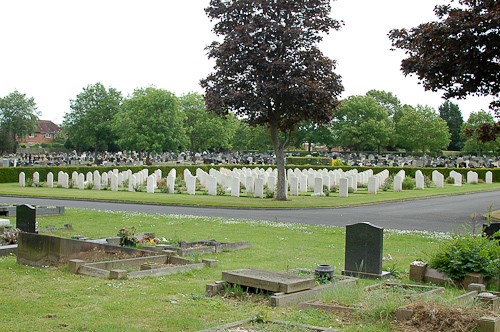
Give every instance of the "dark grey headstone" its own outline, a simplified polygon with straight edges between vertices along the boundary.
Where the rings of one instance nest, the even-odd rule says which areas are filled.
[[[31,233],[38,233],[37,227],[36,216],[36,208],[30,205],[26,204],[24,205],[18,205],[16,208],[16,228],[24,232]]]
[[[380,276],[382,272],[383,244],[383,228],[370,224],[372,223],[364,222],[346,226],[345,264],[345,271],[350,275],[358,273],[363,274],[370,274]]]

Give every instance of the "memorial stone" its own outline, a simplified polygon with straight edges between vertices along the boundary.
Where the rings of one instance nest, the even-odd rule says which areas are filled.
[[[383,243],[383,228],[374,225],[368,222],[346,225],[345,250],[345,268],[342,274],[351,276],[373,278],[379,278],[389,276],[387,272],[382,273]]]
[[[492,184],[493,182],[493,173],[491,171],[487,171],[485,177],[485,183],[488,184]]]
[[[347,178],[340,178],[339,183],[339,197],[348,197],[349,182]]]
[[[49,188],[53,188],[54,184],[54,176],[52,172],[49,172],[47,175],[47,187]]]
[[[39,175],[39,174],[36,170],[33,174],[33,184],[36,186],[38,186],[40,182]]]
[[[85,177],[83,173],[79,173],[81,174],[78,174],[77,183],[78,189],[80,190],[84,190],[85,188]]]
[[[298,177],[294,174],[289,177],[290,191],[291,196],[298,196],[299,194],[299,184]]]
[[[402,185],[404,177],[400,175],[396,175],[394,178],[393,187],[394,185],[394,192],[401,192],[402,190]]]
[[[93,179],[94,179],[93,188],[95,190],[101,190],[102,183],[101,180],[101,174],[100,176],[99,172],[94,172]]]
[[[153,174],[147,177],[147,193],[154,193],[155,177]]]
[[[230,181],[231,195],[233,197],[239,197],[240,193],[240,178],[237,176],[233,176]],[[270,182],[271,177],[269,177],[268,181]]]
[[[204,176],[204,180],[206,185],[206,190],[207,188],[208,195],[215,196],[217,195],[217,178],[214,176],[206,175],[208,176]]]
[[[26,185],[25,177],[25,173],[24,172],[20,172],[19,175],[19,183],[20,187],[25,187]]]
[[[379,186],[379,178],[376,176],[370,176],[368,179],[368,194],[377,194],[377,193]]]
[[[111,187],[111,191],[118,191],[118,175],[112,172],[110,178]]]
[[[32,233],[38,233],[38,226],[36,220],[36,208],[30,205],[26,204],[24,205],[18,205],[16,208],[16,228],[23,232]]]
[[[418,169],[415,173],[415,188],[418,189],[423,190],[425,184],[424,177],[423,173],[419,170]]]
[[[264,191],[263,187],[264,187],[264,179],[259,177],[254,179],[254,197],[261,198],[265,197],[264,196]]]

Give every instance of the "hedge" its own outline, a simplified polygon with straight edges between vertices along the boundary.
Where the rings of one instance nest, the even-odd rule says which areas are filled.
[[[197,167],[207,172],[212,168],[217,170],[224,167],[230,169],[235,167],[240,168],[244,167],[249,168],[254,168],[258,167],[262,168],[275,167],[274,165],[173,165],[169,166],[75,166],[25,167],[0,167],[0,183],[14,183],[18,182],[19,172],[24,172],[27,178],[32,176],[35,171],[39,173],[41,181],[44,181],[48,172],[54,173],[54,180],[57,180],[57,175],[60,170],[71,175],[74,171],[85,174],[97,170],[102,173],[114,169],[121,171],[125,171],[129,169],[134,173],[146,168],[152,173],[159,168],[164,176],[173,168],[177,169],[177,174],[183,174],[185,169],[189,169],[191,173],[195,174]],[[484,180],[487,171],[493,172],[493,182],[500,182],[500,168],[478,168],[474,169],[470,168],[428,168],[406,167],[369,167],[347,166],[337,167],[313,165],[293,165],[287,164],[286,169],[302,168],[313,169],[317,170],[322,169],[332,170],[341,168],[344,172],[355,168],[360,172],[371,169],[373,170],[375,174],[385,169],[389,171],[392,176],[401,170],[405,171],[406,175],[414,177],[416,170],[421,170],[424,175],[431,177],[433,171],[436,170],[443,174],[446,179],[452,170],[462,174],[465,180],[468,171],[474,171],[478,173],[478,177]],[[327,158],[319,158],[322,159],[331,159]]]
[[[316,165],[331,166],[332,164],[332,159],[330,158],[314,157],[287,157],[286,160],[286,164],[289,165],[295,165],[299,166],[308,165]]]

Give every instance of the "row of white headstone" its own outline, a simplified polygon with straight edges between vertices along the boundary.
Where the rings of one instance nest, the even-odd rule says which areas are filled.
[[[338,186],[340,197],[348,197],[349,191],[356,191],[359,185],[367,186],[369,194],[376,194],[389,176],[389,170],[384,170],[376,174],[371,169],[361,172],[354,169],[345,172],[341,169],[327,170],[300,169],[287,169],[286,181],[290,196],[297,196],[302,193],[311,192],[313,196],[325,196],[325,190],[331,190],[334,186]],[[263,198],[265,194],[265,186],[269,192],[274,193],[276,189],[277,177],[277,170],[272,168],[265,169],[255,168],[230,169],[221,168],[220,170],[210,169],[208,173],[198,167],[195,176],[186,168],[183,175],[188,194],[195,195],[197,181],[207,191],[208,195],[218,195],[218,187],[225,192],[230,192],[232,196],[239,197],[241,187],[256,197]],[[111,171],[100,173],[96,171],[85,174],[73,172],[71,177],[72,183],[82,190],[89,188],[100,190],[104,187],[110,187],[111,191],[117,191],[128,182],[128,191],[137,191],[138,187],[146,185],[146,191],[153,194],[162,180],[162,172],[160,168],[150,175],[147,168],[135,173],[130,170],[119,172],[116,168]],[[69,174],[59,171],[56,185],[52,171],[47,174],[47,187],[51,188],[57,186],[64,188],[69,188]],[[171,169],[166,178],[166,192],[175,194],[176,169]],[[394,192],[402,192],[402,183],[406,176],[405,171],[401,169],[394,177]],[[437,188],[444,188],[445,176],[435,169],[432,173],[432,180]],[[421,171],[417,170],[415,174],[415,189],[425,189],[425,177]],[[451,171],[449,175],[454,179],[454,185],[461,186],[463,181],[461,173]],[[467,174],[467,183],[478,183],[478,174],[470,170]],[[493,181],[492,171],[487,171],[484,181],[490,185]],[[21,172],[19,176],[19,183],[22,188],[26,185],[25,173]],[[39,172],[33,172],[33,185],[40,184]]]

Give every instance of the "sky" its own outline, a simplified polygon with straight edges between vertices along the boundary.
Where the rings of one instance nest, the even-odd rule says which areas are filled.
[[[213,61],[207,58],[205,47],[217,38],[211,31],[213,24],[206,16],[204,9],[209,4],[208,0],[0,0],[0,28],[3,48],[0,52],[0,98],[16,90],[34,98],[42,119],[61,124],[65,113],[70,111],[70,103],[86,86],[100,82],[107,87],[113,87],[127,96],[135,89],[150,86],[168,90],[179,96],[193,91],[203,93],[198,81],[213,71]],[[319,47],[325,55],[337,61],[336,73],[342,76],[344,91],[341,97],[346,98],[352,95],[362,95],[372,89],[389,91],[396,95],[404,105],[428,105],[437,110],[443,101],[441,92],[426,92],[415,77],[405,77],[400,70],[400,62],[405,57],[402,51],[390,51],[391,45],[386,33],[393,28],[410,28],[436,19],[432,8],[446,0],[332,0],[332,17],[344,21],[343,29],[327,34]],[[470,97],[465,100],[451,100],[459,105],[465,121],[471,112],[487,110],[491,97]]]

